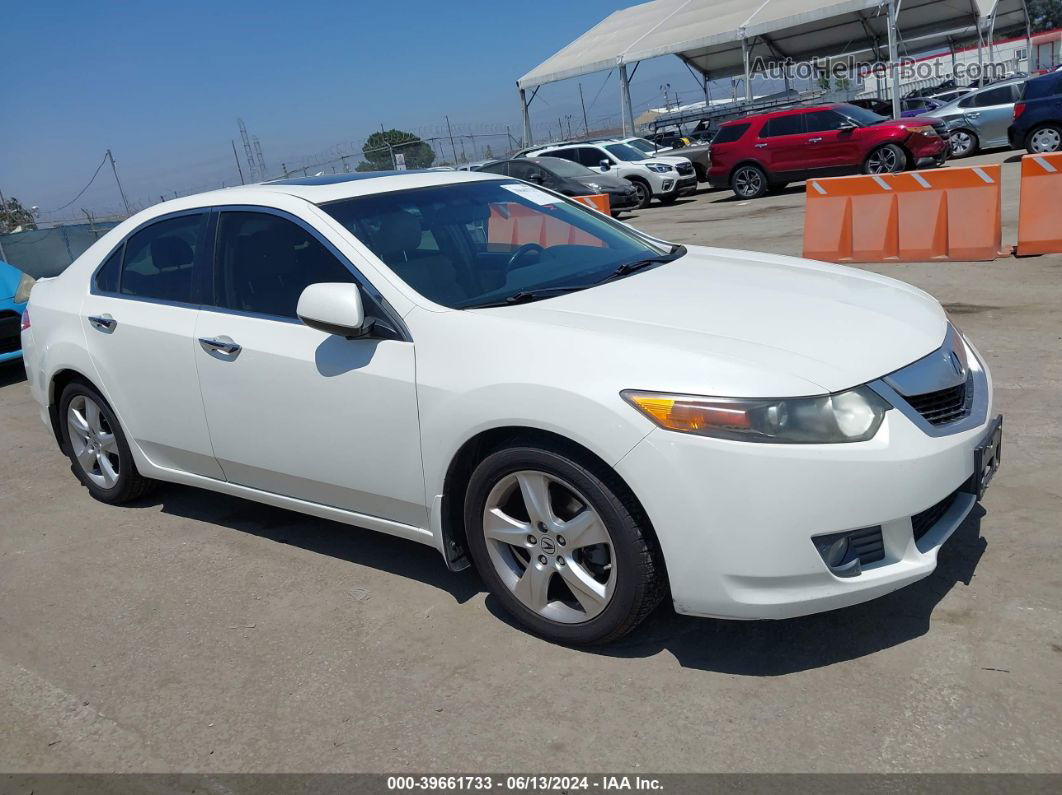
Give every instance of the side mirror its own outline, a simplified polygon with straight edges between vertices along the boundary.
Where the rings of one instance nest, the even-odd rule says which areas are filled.
[[[850,131],[856,129],[856,125],[851,122],[842,122],[837,129],[842,132],[846,131]]]
[[[602,171],[609,171],[611,167],[610,161],[606,159],[599,160],[599,166]]]
[[[366,324],[360,289],[357,285],[349,283],[318,283],[307,286],[300,295],[296,312],[301,321],[308,326],[332,334],[351,339],[364,336],[372,330],[372,323]]]
[[[544,179],[542,175],[538,174],[533,174],[528,177],[528,181],[532,183],[540,185],[544,184]]]

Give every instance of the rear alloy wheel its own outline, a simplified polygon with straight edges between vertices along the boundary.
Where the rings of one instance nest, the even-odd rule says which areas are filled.
[[[1029,136],[1026,148],[1030,153],[1039,154],[1055,153],[1062,150],[1062,128],[1052,125],[1046,125],[1034,129]]]
[[[135,499],[147,493],[155,482],[141,476],[137,470],[123,432],[112,409],[96,390],[82,382],[73,382],[64,389],[60,402],[63,441],[76,476],[95,498],[110,504],[119,504]]]
[[[907,163],[906,154],[902,148],[894,144],[888,144],[874,150],[867,159],[864,169],[866,174],[875,174],[898,173],[904,170]]]
[[[481,462],[471,477],[465,500],[466,532],[472,557],[484,581],[510,614],[529,630],[550,640],[577,645],[609,642],[629,632],[658,604],[664,593],[662,568],[654,542],[642,529],[647,523],[633,499],[618,482],[615,474],[581,462],[559,448],[516,447],[496,451]]]
[[[954,158],[962,158],[970,156],[978,150],[979,146],[979,141],[975,133],[964,129],[953,131],[950,135],[950,141],[952,156]]]
[[[731,185],[734,192],[739,198],[746,199],[760,198],[768,191],[768,182],[765,172],[757,166],[751,165],[744,165],[735,170],[731,179]]]

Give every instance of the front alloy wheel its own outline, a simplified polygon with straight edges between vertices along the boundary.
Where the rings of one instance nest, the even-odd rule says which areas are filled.
[[[612,539],[598,514],[574,487],[559,477],[540,471],[524,470],[507,475],[497,482],[488,496],[483,514],[483,530],[491,563],[502,582],[525,607],[546,619],[563,623],[579,623],[595,617],[608,605],[615,587],[616,573]]]
[[[904,170],[906,163],[906,154],[896,145],[890,144],[877,149],[868,157],[865,170],[867,174],[875,174],[898,173]]]
[[[468,549],[475,566],[491,593],[517,622],[536,634],[561,643],[581,645],[605,643],[623,636],[640,623],[668,592],[662,559],[648,519],[635,498],[613,469],[566,442],[538,440],[524,444],[517,439],[486,456],[472,471],[464,496],[464,525]]]

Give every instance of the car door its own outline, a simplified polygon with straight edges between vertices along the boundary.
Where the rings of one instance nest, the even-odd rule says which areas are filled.
[[[761,129],[758,140],[754,145],[755,151],[759,153],[771,173],[796,178],[802,174],[811,172],[824,167],[823,154],[818,145],[822,140],[821,136],[813,136],[806,134],[804,124],[805,114],[791,113],[768,119]]]
[[[199,388],[193,343],[199,308],[199,274],[209,267],[209,211],[205,209],[167,215],[134,231],[99,268],[80,310],[87,346],[98,375],[97,383],[118,415],[124,429],[154,465],[219,479],[222,475],[211,446]]]
[[[853,125],[852,121],[831,108],[808,113],[803,115],[807,140],[807,149],[814,154],[809,162],[813,162],[815,170],[821,172],[857,168],[862,162],[860,140],[861,130]]]
[[[372,287],[341,256],[325,235],[294,215],[258,208],[219,208],[212,284],[196,325],[195,350],[204,405],[214,451],[227,480],[240,485],[418,527],[425,527],[426,516],[415,381],[414,348]],[[348,339],[311,328],[299,322],[295,310],[302,290],[311,283],[355,282],[361,285],[366,315],[390,327],[365,338]]]
[[[976,93],[960,104],[964,109],[964,114],[976,128],[982,148],[1007,145],[1007,130],[1013,119],[1013,106],[1017,99],[1015,91],[1019,84],[1013,84],[989,88]]]

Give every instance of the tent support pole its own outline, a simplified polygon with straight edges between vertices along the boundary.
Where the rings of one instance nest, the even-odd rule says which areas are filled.
[[[634,128],[633,115],[630,96],[629,81],[626,64],[619,65],[621,110],[623,133],[625,137],[634,135]]]
[[[524,89],[518,89],[522,113],[523,127],[523,146],[530,146],[534,144],[531,128],[528,103],[526,99],[526,95]]]
[[[893,114],[896,119],[901,118],[900,81],[898,62],[897,39],[897,19],[898,13],[897,0],[888,0],[888,39],[891,79],[891,86]]]
[[[747,38],[742,35],[742,49],[744,70],[745,88],[745,99],[747,103],[752,103],[753,97],[751,83],[751,67],[750,60],[751,50]]]

